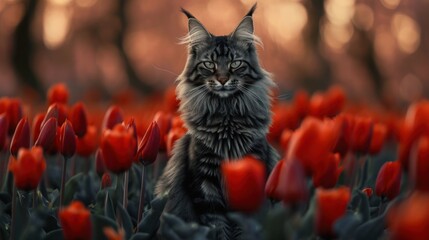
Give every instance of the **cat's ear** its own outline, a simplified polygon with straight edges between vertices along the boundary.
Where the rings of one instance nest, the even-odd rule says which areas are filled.
[[[186,10],[182,8],[181,10],[188,18],[188,28],[189,28],[187,36],[182,39],[182,43],[185,44],[189,44],[190,46],[194,46],[200,44],[200,43],[204,43],[212,37],[211,35],[201,23],[190,13]]]
[[[254,35],[254,29],[253,20],[252,16],[256,8],[256,4],[254,4],[250,10],[245,16],[236,28],[231,34],[230,36],[243,43],[251,44],[255,42],[259,43],[259,39]]]

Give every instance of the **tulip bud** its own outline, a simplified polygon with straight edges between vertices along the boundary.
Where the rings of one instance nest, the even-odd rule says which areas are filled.
[[[128,131],[129,130],[133,132],[133,136],[135,140],[134,153],[136,156],[138,149],[138,145],[137,147],[138,139],[137,129],[134,118],[131,118],[127,124],[125,125]]]
[[[104,189],[110,187],[112,184],[111,177],[109,173],[107,172],[105,172],[102,176],[101,184],[101,188]]]
[[[429,196],[426,192],[414,191],[410,196],[399,204],[394,205],[388,209],[387,217],[385,218],[387,223],[389,234],[389,239],[394,240],[421,239],[429,239],[429,230],[428,226],[429,218],[429,209],[428,204],[429,200]]]
[[[135,156],[135,150],[134,145],[136,144],[133,131],[118,123],[112,130],[108,129],[104,131],[101,142],[100,147],[103,153],[103,157],[106,168],[116,174],[121,173],[128,170],[131,166],[134,160]]]
[[[280,160],[275,167],[271,173],[267,181],[265,189],[267,196],[274,199],[281,200],[286,204],[295,204],[306,201],[308,199],[309,193],[307,186],[307,183],[304,170],[302,167],[300,162],[295,160]]]
[[[333,226],[336,220],[340,218],[345,214],[347,207],[349,201],[351,196],[350,191],[348,187],[340,187],[336,189],[329,189],[318,188],[316,191],[316,202],[317,206],[315,216],[316,229],[316,233],[320,236],[324,238],[330,238],[334,237]]]
[[[76,152],[81,156],[87,157],[94,153],[96,150],[98,146],[98,141],[97,130],[95,126],[91,125],[87,128],[86,134],[82,137],[76,139]]]
[[[186,130],[182,128],[172,128],[169,132],[167,136],[167,152],[168,156],[172,156],[172,153],[175,142],[179,139],[186,134]]]
[[[10,150],[11,154],[16,157],[20,148],[27,148],[27,150],[30,146],[30,129],[29,124],[27,118],[22,118],[17,125],[13,136],[11,141]]]
[[[71,157],[75,154],[76,148],[76,137],[72,126],[70,122],[71,121],[66,120],[62,125],[60,131],[59,139],[60,141],[60,149],[59,149],[62,155],[67,159]]]
[[[71,110],[70,116],[70,120],[72,124],[74,130],[76,134],[79,138],[81,138],[86,135],[87,129],[87,124],[88,126],[87,119],[87,115],[84,106],[82,102],[79,102],[74,105]]]
[[[60,209],[59,214],[58,213],[63,231],[64,239],[67,240],[79,239],[84,240],[90,240],[92,237],[92,226],[90,210],[89,212],[82,203],[78,201],[72,201],[70,205],[64,208]]]
[[[393,162],[388,162],[384,163],[379,172],[376,181],[376,186],[375,188],[377,196],[386,197],[390,200],[394,198],[398,195],[400,191],[401,175],[401,166],[398,160]]]
[[[171,127],[171,122],[172,116],[171,114],[167,114],[161,111],[160,111],[156,113],[153,119],[153,121],[157,122],[160,132],[160,145],[159,150],[163,151],[166,150],[166,138],[167,134]]]
[[[297,90],[299,91],[295,92],[293,99],[293,108],[299,118],[302,118],[306,116],[307,114],[309,103],[309,97],[307,92],[302,90]]]
[[[138,147],[138,158],[141,163],[145,165],[147,165],[151,164],[155,161],[160,147],[161,139],[160,130],[157,123],[154,120],[148,128]]]
[[[339,154],[330,154],[325,157],[321,157],[318,161],[317,167],[313,171],[313,183],[314,187],[333,188],[336,184],[341,173],[343,169],[340,165],[340,158]]]
[[[369,149],[369,153],[371,154],[375,154],[379,153],[382,148],[387,137],[387,128],[384,124],[376,123],[373,127],[373,131],[370,145]]]
[[[54,118],[50,118],[50,119],[46,121],[44,125],[42,127],[39,135],[34,145],[37,146],[41,146],[45,151],[51,149],[52,145],[56,144],[55,141],[56,141],[57,125],[57,120]]]
[[[115,106],[112,106],[107,110],[102,123],[102,128],[103,130],[108,129],[113,129],[113,128],[116,124],[124,122],[123,121],[123,115],[119,107],[114,105]]]
[[[367,195],[368,198],[372,196],[373,195],[373,191],[372,188],[368,187],[363,189],[362,188],[362,192]]]
[[[221,171],[225,182],[228,201],[230,207],[235,210],[245,212],[253,212],[259,209],[264,199],[264,188],[266,176],[266,168],[262,162],[250,156],[247,156],[239,160],[226,162],[224,160],[221,165]]]
[[[23,117],[22,106],[21,101],[17,99],[9,99],[9,102],[7,108],[7,115],[9,119],[9,135],[11,135],[13,134],[18,123],[21,119]]]
[[[45,114],[43,113],[39,113],[34,117],[33,122],[32,128],[33,130],[33,142],[36,142],[38,138],[42,127],[41,126],[43,121],[45,117]]]
[[[37,188],[37,187],[45,169],[46,169],[46,164],[43,155],[43,150],[39,147],[35,147],[30,150],[23,148],[19,150],[17,158],[12,157],[9,166],[9,170],[14,174],[14,180],[15,184],[18,189],[28,191]]]
[[[69,93],[67,87],[62,83],[58,83],[60,84],[55,84],[50,87],[47,94],[48,104],[50,105],[55,103],[66,104],[68,103]]]
[[[46,121],[51,118],[53,118],[57,119],[58,123],[58,125],[62,125],[66,119],[67,117],[67,111],[66,106],[55,103],[51,105],[50,105],[45,115],[45,117],[41,125],[42,127]]]
[[[6,144],[8,133],[8,126],[9,124],[7,116],[4,112],[3,114],[0,114],[0,152],[3,150]]]
[[[350,145],[351,143],[351,149],[356,152],[367,153],[369,150],[371,142],[373,131],[373,123],[372,119],[368,118],[360,117],[356,117],[354,122],[354,126],[351,135]]]
[[[422,191],[429,192],[429,137],[423,135],[417,142],[415,147],[412,152],[411,156],[410,169],[410,177],[412,182],[414,186],[414,189]]]
[[[96,152],[95,156],[96,164],[96,171],[98,175],[98,176],[102,176],[106,171],[106,167],[104,161],[103,154],[101,149],[98,149]]]
[[[284,129],[280,137],[280,144],[282,151],[286,152],[288,148],[290,141],[291,138],[293,134],[293,131],[288,129]]]
[[[346,98],[344,91],[340,87],[336,86],[332,86],[326,93],[325,100],[324,98],[324,103],[326,110],[325,116],[332,118],[333,117],[340,113],[343,108],[345,104]]]

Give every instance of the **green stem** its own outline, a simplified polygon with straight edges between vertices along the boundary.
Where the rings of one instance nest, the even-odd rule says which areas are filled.
[[[139,224],[142,218],[143,210],[144,210],[144,206],[145,188],[145,172],[146,170],[144,165],[142,165],[141,178],[141,186],[140,197],[139,208],[138,212],[137,225]]]
[[[62,169],[61,181],[60,196],[60,208],[62,208],[64,199],[65,182],[66,180],[66,172],[67,162],[67,158],[64,158]]]
[[[129,171],[127,171],[124,173],[123,182],[123,205],[124,209],[127,209],[128,199],[128,187],[129,175]]]
[[[12,210],[11,225],[10,236],[10,240],[14,240],[15,239],[15,235],[16,219],[16,204],[17,198],[16,200],[17,193],[17,189],[15,185],[16,184],[13,184],[12,199]]]

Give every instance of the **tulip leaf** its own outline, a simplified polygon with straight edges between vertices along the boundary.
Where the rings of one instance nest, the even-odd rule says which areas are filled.
[[[149,240],[153,239],[149,234],[145,233],[137,233],[133,235],[130,239],[131,240]]]
[[[30,215],[28,210],[30,205],[30,198],[28,193],[23,191],[22,195],[18,190],[17,195],[18,193],[16,200],[16,216],[15,214],[16,220],[15,218],[14,235],[15,239],[20,239],[20,237],[24,230],[24,227],[27,225]]]
[[[1,192],[0,195],[0,201],[4,203],[5,204],[9,203],[11,201],[11,197],[10,194],[9,194],[5,192]]]
[[[59,229],[52,231],[46,234],[46,238],[45,236],[44,240],[62,240],[63,238],[63,233],[62,229]]]
[[[232,220],[236,225],[240,227],[240,230],[242,230],[242,235],[241,233],[240,238],[251,240],[255,240],[262,239],[262,228],[260,224],[254,219],[244,215],[237,213],[230,213],[227,215],[228,219]]]
[[[85,176],[84,175],[83,173],[79,173],[74,176],[70,178],[67,182],[65,186],[64,197],[64,204],[67,205],[72,201],[74,197],[76,192],[79,192],[79,182],[83,180],[81,179]]]
[[[205,226],[200,226],[195,223],[189,223],[185,222],[181,219],[173,214],[163,213],[161,218],[160,231],[163,239],[181,240],[190,239],[207,239],[207,235],[209,231],[209,228]]]
[[[336,221],[335,220],[334,226],[334,230],[339,237],[339,239],[353,239],[353,237],[356,231],[356,228],[363,222],[361,217],[359,213],[355,213],[351,211],[348,211],[345,215]]]
[[[312,200],[311,200],[309,208],[305,214],[302,220],[302,224],[296,235],[297,235],[297,239],[310,239],[313,234],[314,236],[314,228],[315,228],[314,224],[315,220],[316,200],[315,196],[313,196]]]
[[[122,226],[125,231],[126,235],[126,239],[128,239],[132,236],[133,232],[133,225],[130,217],[128,213],[125,209],[121,204],[117,204],[118,216],[119,220],[118,220],[122,225]]]
[[[356,230],[356,239],[364,239],[368,240],[375,239],[379,239],[380,237],[383,233],[386,226],[384,218],[384,214],[381,215],[371,220],[370,220],[363,224],[359,226]]]
[[[104,215],[109,218],[113,220],[114,221],[116,220],[115,209],[115,208],[109,193],[106,193],[104,208]]]
[[[101,240],[102,239],[106,239],[105,235],[103,231],[104,227],[111,227],[115,230],[117,231],[118,229],[116,222],[104,216],[100,215],[92,215],[93,231],[93,239]]]
[[[167,201],[167,198],[155,198],[151,203],[151,207],[147,212],[142,220],[138,225],[138,232],[146,233],[150,235],[151,236],[155,236],[160,224],[160,218],[164,208]]]
[[[264,229],[265,239],[270,240],[274,240],[287,239],[284,229],[285,222],[287,221],[289,214],[286,208],[281,204],[278,204],[268,213],[267,218],[264,223]]]

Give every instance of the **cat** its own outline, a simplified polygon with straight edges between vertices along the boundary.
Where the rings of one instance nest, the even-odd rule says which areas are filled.
[[[255,35],[252,16],[256,7],[256,3],[245,16],[234,31],[230,34],[225,36],[215,36],[207,31],[205,27],[191,14],[182,8],[182,12],[188,17],[189,32],[182,42],[188,44],[189,53],[186,65],[182,74],[177,78],[178,83],[176,91],[180,102],[179,110],[188,130],[187,134],[176,142],[173,150],[173,154],[157,184],[155,192],[156,196],[167,196],[168,200],[164,211],[173,214],[189,222],[196,222],[219,229],[217,239],[235,239],[239,233],[239,229],[228,221],[224,214],[228,212],[228,206],[220,168],[221,162],[228,159],[237,159],[249,154],[258,157],[267,167],[267,173],[271,170],[279,158],[275,149],[267,142],[266,137],[271,121],[270,102],[270,89],[274,84],[269,73],[262,68],[259,63],[255,45],[261,42]]]

